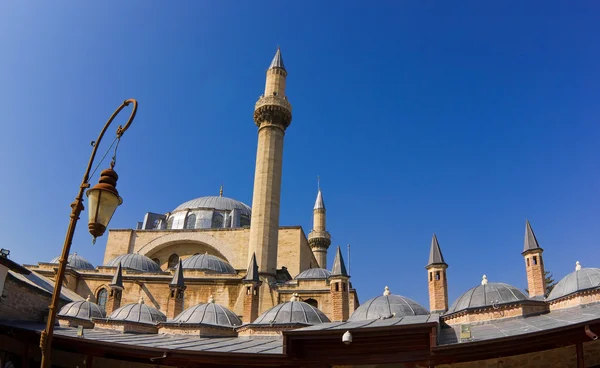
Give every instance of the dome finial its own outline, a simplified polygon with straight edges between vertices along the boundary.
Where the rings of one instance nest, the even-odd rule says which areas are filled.
[[[290,299],[291,302],[297,302],[299,300],[298,293],[293,293]]]
[[[576,261],[576,265],[575,270],[577,271],[581,270],[582,267],[579,261]]]
[[[214,301],[213,295],[210,295],[208,299],[208,303],[215,303],[215,299]]]
[[[221,197],[223,197],[223,190],[224,186],[223,183],[221,183],[219,195]]]
[[[390,295],[391,293],[388,286],[385,286],[384,290],[383,295],[386,296]]]
[[[88,301],[88,303],[91,299],[91,295],[88,294],[87,299],[86,297],[86,301]]]
[[[138,303],[140,304],[144,304],[145,302],[144,303],[144,299],[143,295],[141,296],[140,297]]]
[[[486,275],[484,274],[482,278],[481,285],[486,285],[488,284],[488,280]]]

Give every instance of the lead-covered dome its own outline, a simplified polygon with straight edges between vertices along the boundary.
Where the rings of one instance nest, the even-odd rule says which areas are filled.
[[[161,322],[165,322],[167,318],[164,314],[155,308],[152,307],[145,304],[142,297],[139,302],[126,305],[112,312],[108,318],[111,320],[155,324]]]
[[[182,262],[183,269],[190,269],[201,270],[214,271],[212,272],[231,274],[235,273],[235,269],[231,265],[225,261],[215,256],[211,255],[204,253],[206,254],[196,254],[186,259]]]
[[[88,296],[88,299],[84,301],[77,301],[69,303],[64,306],[61,309],[58,314],[59,317],[67,317],[83,319],[92,321],[92,318],[105,318],[106,314],[105,311],[96,304],[90,301]]]
[[[523,292],[516,287],[505,283],[488,282],[485,274],[480,285],[469,290],[460,296],[452,305],[446,314],[456,313],[457,312],[477,308],[487,307],[526,301],[530,300]]]
[[[575,271],[567,275],[556,284],[548,296],[549,301],[564,297],[577,292],[600,287],[600,269],[596,268],[582,268],[577,261]]]
[[[126,254],[118,256],[108,262],[105,266],[112,267],[117,267],[121,263],[122,268],[138,271],[152,273],[158,273],[162,271],[158,264],[151,259],[145,256],[135,253],[131,254]]]
[[[394,295],[389,292],[389,288],[386,286],[383,295],[374,298],[369,300],[358,307],[349,318],[349,321],[358,321],[384,318],[420,315],[429,315],[430,313],[422,306],[413,300],[399,295]]]
[[[75,269],[90,270],[94,270],[94,266],[87,260],[84,258],[80,256],[75,252],[75,253],[69,255],[67,260],[68,264],[68,266]],[[49,262],[52,264],[58,264],[59,262],[60,256],[59,256],[57,257],[56,257]]]
[[[231,327],[240,326],[242,322],[237,315],[227,308],[215,303],[211,296],[208,303],[196,305],[187,309],[182,312],[171,321],[172,323],[191,324],[206,324],[224,327]]]
[[[171,212],[175,212],[183,210],[204,209],[211,209],[227,211],[231,211],[235,209],[240,210],[242,215],[251,216],[251,208],[247,205],[241,202],[231,198],[220,196],[206,196],[190,200],[181,204]]]
[[[331,274],[331,272],[325,269],[321,268],[312,268],[303,271],[296,276],[295,279],[306,280],[314,280],[327,279]]]
[[[297,301],[297,297],[294,295],[289,302],[279,304],[260,315],[251,325],[262,325],[267,326],[287,324],[294,324],[311,325],[330,322],[328,318],[323,312],[307,303],[299,301]]]

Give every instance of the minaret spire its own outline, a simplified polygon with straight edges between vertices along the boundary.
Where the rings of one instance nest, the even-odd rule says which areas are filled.
[[[283,59],[281,53],[280,48],[278,45],[276,53],[268,69],[279,68],[285,71],[285,67],[283,61]]]
[[[168,319],[173,319],[183,311],[184,301],[184,293],[186,288],[184,279],[182,261],[180,257],[177,267],[174,271],[172,280],[169,285],[169,298],[167,302],[167,312],[166,314]]]
[[[427,269],[428,277],[428,287],[431,313],[445,313],[448,309],[448,296],[447,273],[448,264],[445,261],[436,235],[433,234],[430,247],[430,253],[428,263],[425,268]]]
[[[313,228],[308,237],[309,244],[320,268],[327,268],[327,251],[331,243],[331,237],[329,233],[326,229],[326,210],[321,189],[320,188],[320,182],[319,177],[317,177],[318,185],[318,191],[317,196],[313,210]]]
[[[538,241],[528,220],[526,220],[526,225],[524,241],[524,249],[522,253],[525,260],[529,297],[544,297],[546,293],[545,274],[544,265],[542,257],[543,250],[539,245]]]
[[[329,279],[330,283],[330,297],[332,308],[331,321],[345,321],[349,318],[350,312],[350,286],[349,279],[350,277],[347,272],[342,255],[341,248],[338,246]]]

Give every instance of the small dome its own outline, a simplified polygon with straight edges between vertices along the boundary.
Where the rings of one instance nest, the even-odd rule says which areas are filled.
[[[251,208],[247,205],[241,202],[231,198],[219,196],[205,196],[188,201],[180,205],[171,212],[190,209],[213,209],[230,211],[234,209],[239,209],[242,215],[251,216]]]
[[[325,269],[321,268],[313,268],[303,271],[294,278],[297,279],[301,279],[305,280],[316,279],[327,279],[331,274],[331,272]]]
[[[600,287],[600,269],[596,268],[583,268],[579,267],[575,271],[567,275],[556,284],[548,296],[548,300],[554,300],[571,294],[577,292],[589,289]]]
[[[112,320],[146,323],[155,324],[159,322],[166,322],[166,316],[161,312],[155,308],[145,305],[142,297],[139,302],[126,305],[112,312],[108,318]]]
[[[252,324],[255,325],[263,325],[267,326],[277,324],[298,324],[311,325],[330,322],[327,316],[321,311],[305,302],[297,301],[297,297],[294,295],[291,300],[291,301],[279,304],[259,316]]]
[[[192,269],[213,271],[219,273],[229,273],[227,274],[235,273],[235,269],[231,265],[225,261],[215,256],[207,254],[196,254],[182,261],[182,265],[184,269]]]
[[[241,325],[242,322],[237,315],[228,309],[213,302],[212,297],[208,303],[196,305],[187,309],[182,312],[170,322],[186,324],[204,324],[215,325],[225,327],[233,327]]]
[[[154,273],[162,272],[161,268],[151,259],[142,255],[135,253],[130,254],[126,254],[118,256],[107,263],[106,266],[111,267],[117,267],[120,262],[124,269],[129,269],[143,272]]]
[[[88,261],[84,258],[80,256],[75,252],[75,253],[69,255],[67,260],[68,262],[68,266],[75,269],[90,270],[94,270],[95,267]],[[50,261],[51,264],[58,264],[59,262],[60,256],[58,256]]]
[[[419,315],[427,315],[431,314],[426,309],[416,302],[411,299],[398,295],[394,295],[390,293],[388,288],[386,287],[383,295],[371,299],[359,306],[352,314],[349,319],[349,321],[358,321],[385,318],[394,317],[399,317]]]
[[[89,297],[88,300],[82,301],[77,301],[69,303],[64,306],[61,309],[58,314],[59,317],[70,317],[83,319],[87,320],[91,320],[93,318],[105,318],[106,314],[104,310],[94,303],[89,301]]]
[[[493,306],[530,300],[521,290],[509,284],[492,282],[488,282],[485,276],[480,285],[469,290],[460,296],[452,305],[446,314],[449,314],[469,309]]]

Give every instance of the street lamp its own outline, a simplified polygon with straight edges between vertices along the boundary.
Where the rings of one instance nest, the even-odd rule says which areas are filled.
[[[90,159],[77,195],[71,207],[70,221],[59,262],[48,318],[46,329],[41,333],[40,346],[42,353],[41,368],[49,368],[51,360],[51,345],[54,327],[64,276],[76,225],[83,208],[83,192],[90,187],[89,180],[90,173],[98,147],[106,131],[114,119],[124,107],[133,104],[131,115],[125,125],[117,128],[115,141],[119,142],[124,132],[128,129],[135,117],[138,105],[136,99],[128,99],[118,107],[109,119],[100,133],[97,140],[91,143],[93,147]],[[117,148],[109,169],[102,171],[98,184],[87,191],[90,207],[88,228],[95,242],[96,238],[103,235],[113,214],[122,201],[116,189],[118,176],[114,169]]]

